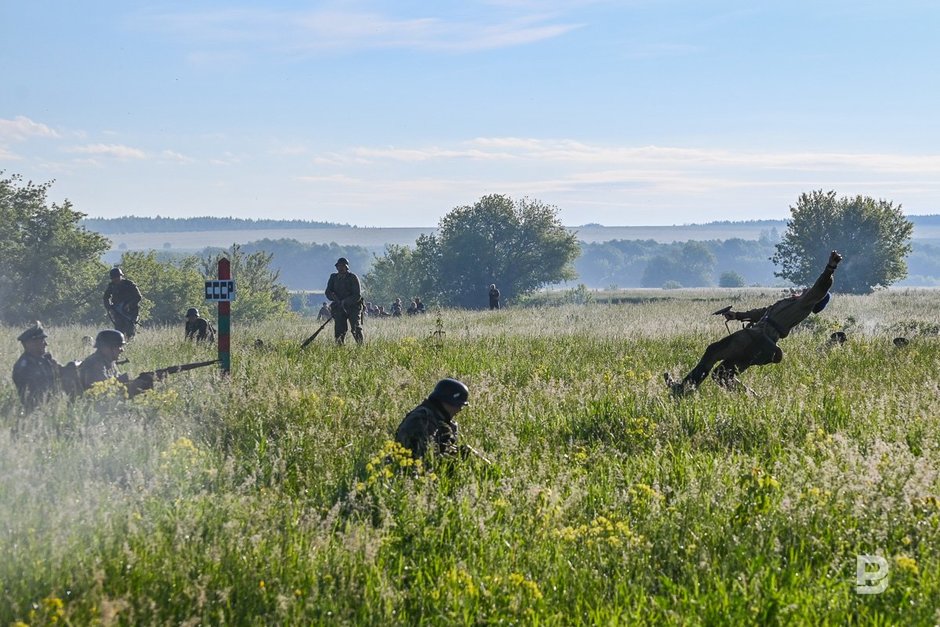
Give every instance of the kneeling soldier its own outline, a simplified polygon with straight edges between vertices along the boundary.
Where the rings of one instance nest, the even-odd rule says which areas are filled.
[[[458,425],[453,418],[468,404],[469,390],[462,382],[447,377],[438,382],[428,398],[406,415],[396,432],[396,441],[404,447],[409,449],[415,458],[424,458],[431,448],[434,455],[449,456],[458,454],[460,450],[457,444]]]

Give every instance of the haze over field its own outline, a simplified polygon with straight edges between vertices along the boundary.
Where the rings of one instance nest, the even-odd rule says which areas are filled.
[[[656,2],[483,0],[457,3],[285,2],[126,3],[113,0],[86,4],[9,2],[0,9],[0,54],[7,61],[0,99],[0,168],[37,181],[57,179],[51,193],[93,216],[146,215],[299,218],[372,226],[432,226],[445,212],[490,193],[529,196],[559,206],[564,224],[598,223],[644,225],[785,217],[801,192],[820,188],[893,200],[911,214],[936,213],[940,205],[940,128],[936,116],[939,5],[919,0],[754,3],[741,0]]]

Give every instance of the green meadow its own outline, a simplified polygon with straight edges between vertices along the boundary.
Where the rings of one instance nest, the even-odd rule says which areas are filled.
[[[709,313],[730,302],[741,308],[769,303],[780,292],[678,291],[669,298],[644,299],[642,291],[622,304],[566,305],[485,312],[442,310],[415,318],[366,320],[366,345],[333,346],[329,327],[304,351],[299,345],[318,325],[298,317],[249,327],[233,320],[233,372],[227,378],[211,367],[170,376],[154,390],[129,402],[107,385],[70,404],[60,400],[22,417],[9,373],[0,382],[0,624],[147,625],[444,624],[875,624],[934,625],[940,621],[940,291],[888,291],[860,297],[840,296],[781,343],[785,361],[744,373],[748,391],[726,392],[708,380],[697,394],[677,402],[667,395],[661,373],[686,374],[709,343],[727,334],[723,322]],[[471,404],[459,416],[461,438],[491,461],[438,459],[417,466],[390,442],[399,421],[444,376],[458,377],[471,389]],[[180,327],[143,329],[126,351],[129,373],[214,357],[214,348],[185,344]],[[89,327],[52,327],[49,347],[60,363],[89,354],[80,339],[97,331]],[[858,559],[880,560],[888,574],[881,593],[859,594]],[[10,368],[19,354],[18,329],[0,326],[0,361]],[[825,340],[837,329],[848,333],[846,345],[829,347]],[[891,342],[898,335],[911,341],[901,349]]]

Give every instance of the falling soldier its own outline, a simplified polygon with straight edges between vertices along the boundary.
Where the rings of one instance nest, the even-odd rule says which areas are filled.
[[[330,309],[334,323],[334,336],[337,344],[344,344],[347,331],[351,327],[352,336],[358,344],[363,344],[363,332],[362,328],[363,312],[363,301],[360,282],[356,274],[349,272],[349,264],[346,258],[342,257],[337,260],[335,265],[337,272],[330,275],[324,295],[331,301]]]
[[[139,304],[142,299],[142,295],[136,284],[132,281],[124,277],[123,271],[118,267],[114,267],[109,272],[110,282],[105,290],[103,297],[103,303],[109,317],[117,330],[122,332],[127,339],[133,338],[136,333],[136,329],[139,313]]]
[[[778,301],[769,306],[743,312],[735,312],[728,309],[720,312],[726,319],[750,322],[750,325],[708,346],[698,364],[682,381],[674,381],[669,373],[665,373],[664,378],[674,396],[681,396],[692,392],[705,380],[715,365],[721,362],[712,374],[716,381],[726,387],[733,387],[738,374],[750,367],[781,362],[784,354],[777,344],[778,340],[788,336],[791,330],[811,313],[819,313],[829,301],[829,290],[833,283],[833,274],[843,257],[836,251],[832,251],[825,268],[812,287],[797,296],[792,296]]]

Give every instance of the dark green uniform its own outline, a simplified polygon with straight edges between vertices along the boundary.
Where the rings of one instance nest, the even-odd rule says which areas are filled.
[[[344,273],[331,273],[324,295],[332,301],[330,308],[334,322],[334,335],[336,342],[340,344],[344,343],[347,331],[351,328],[353,336],[357,343],[362,343],[363,339],[362,325],[364,304],[362,299],[360,282],[357,275],[348,271]]]
[[[188,318],[185,323],[185,336],[187,340],[204,341],[211,341],[210,334],[210,326],[207,320],[201,317]]]
[[[141,293],[134,282],[123,277],[118,283],[109,282],[103,296],[103,302],[111,317],[116,329],[122,332],[128,338],[134,337],[136,330],[136,325],[139,314],[139,304],[142,299]]]
[[[407,414],[398,428],[395,438],[398,443],[412,451],[412,455],[416,458],[424,458],[431,448],[436,455],[455,455],[458,451],[457,443],[458,424],[448,416],[443,407],[438,401],[429,398]]]
[[[58,389],[57,378],[60,365],[47,353],[40,358],[25,352],[17,361],[14,366],[12,376],[20,399],[25,411],[30,412],[43,402]]]
[[[728,379],[751,366],[779,362],[782,358],[782,351],[775,345],[779,339],[787,337],[791,330],[811,313],[816,305],[825,298],[833,283],[834,266],[827,266],[812,287],[799,296],[782,299],[767,307],[732,314],[734,319],[755,322],[749,327],[738,331],[708,346],[700,361],[675,389],[680,390],[694,389],[708,376],[715,364],[723,362],[716,371],[716,377],[720,382]]]
[[[78,377],[80,386],[82,391],[89,389],[94,383],[120,377],[118,370],[115,363],[104,358],[98,351],[82,361],[78,367]]]

